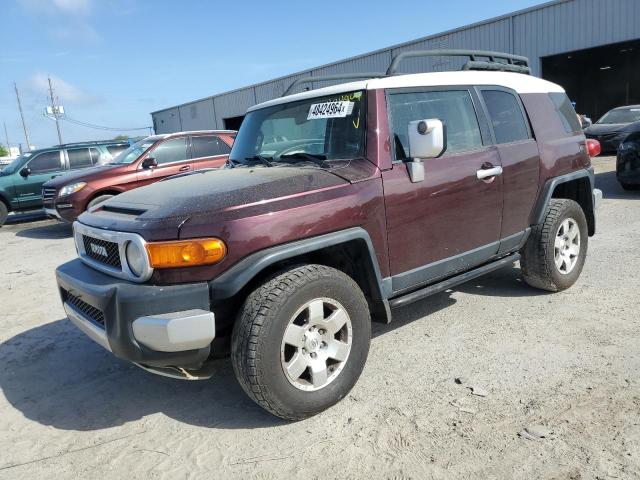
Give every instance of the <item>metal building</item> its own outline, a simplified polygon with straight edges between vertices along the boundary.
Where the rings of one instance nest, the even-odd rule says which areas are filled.
[[[168,133],[183,130],[218,128],[238,129],[247,107],[278,97],[298,77],[361,72],[385,72],[395,54],[406,50],[456,48],[468,48],[506,52],[526,56],[530,59],[533,74],[563,85],[572,99],[577,103],[577,111],[596,119],[612,107],[640,102],[640,0],[556,0],[489,20],[390,47],[261,83],[154,112],[152,118],[156,133]],[[449,70],[459,67],[457,59],[443,58],[410,59],[402,64],[401,72],[408,73]],[[312,87],[328,86],[330,82]]]

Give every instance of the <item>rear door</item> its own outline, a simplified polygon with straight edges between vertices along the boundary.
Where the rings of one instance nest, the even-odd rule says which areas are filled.
[[[462,87],[445,88],[399,89],[387,92],[391,140],[395,158],[392,169],[383,172],[383,179],[387,212],[388,244],[393,291],[398,292],[451,275],[487,261],[498,253],[502,212],[502,179],[500,175],[479,179],[479,172],[500,166],[500,158],[491,138],[475,89]],[[445,125],[447,138],[447,151],[438,158],[424,160],[425,177],[423,181],[411,183],[405,163],[408,155],[408,123],[420,119],[441,119]]]
[[[20,210],[33,209],[42,207],[42,186],[45,182],[65,173],[65,160],[62,150],[55,150],[36,154],[25,166],[31,171],[28,176],[15,175],[15,188],[18,198]]]
[[[498,150],[503,171],[503,184],[504,198],[503,219],[501,229],[501,251],[505,252],[518,246],[523,237],[524,232],[529,226],[529,219],[537,194],[539,179],[540,156],[537,143],[533,136],[522,102],[516,92],[502,87],[480,87],[478,91],[491,126],[492,138]]]
[[[94,164],[92,156],[89,148],[85,147],[86,148],[82,148],[66,149],[67,165],[70,170],[77,170],[90,167]],[[97,152],[94,148],[93,150]]]
[[[191,145],[192,167],[195,170],[206,168],[219,168],[225,164],[231,149],[221,138],[216,135],[195,135],[191,137]]]
[[[150,150],[145,157],[155,159],[157,163],[157,167],[145,169],[141,166],[142,162],[139,162],[138,173],[139,186],[149,184],[175,174],[186,172],[192,169],[192,162],[188,154],[188,137],[178,137],[176,138],[170,138],[161,142]]]

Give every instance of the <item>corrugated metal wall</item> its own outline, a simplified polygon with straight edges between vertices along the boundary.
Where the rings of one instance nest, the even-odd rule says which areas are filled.
[[[530,58],[534,74],[540,75],[541,57],[630,40],[640,39],[640,0],[557,0],[533,8],[465,27],[305,71],[194,102],[152,113],[157,134],[183,130],[214,128],[224,128],[224,119],[243,115],[249,106],[280,96],[290,83],[299,77],[346,73],[386,71],[393,55],[406,50],[452,48],[468,48],[494,50],[524,55]],[[407,73],[448,70],[459,68],[463,62],[453,59],[408,59],[401,67],[400,72]],[[192,116],[191,105],[196,105],[196,117]],[[319,85],[313,84],[314,88],[330,85],[331,81]],[[212,109],[204,106],[208,101]]]

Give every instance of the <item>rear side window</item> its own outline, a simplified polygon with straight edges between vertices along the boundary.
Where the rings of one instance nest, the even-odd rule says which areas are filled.
[[[511,143],[529,139],[530,137],[529,131],[519,103],[514,95],[505,91],[495,90],[483,90],[482,95],[489,114],[497,144]]]
[[[80,149],[67,150],[67,153],[69,161],[69,169],[75,169],[85,168],[92,165],[92,161],[88,147]]]
[[[558,113],[564,128],[567,133],[577,133],[582,131],[581,124],[575,111],[566,93],[556,92],[551,92],[549,95]]]
[[[53,151],[40,154],[35,157],[27,164],[32,173],[42,173],[58,171],[62,170],[59,151]]]
[[[100,158],[101,155],[99,150],[95,148],[90,148],[90,154],[93,165],[95,165],[99,164]]]
[[[187,155],[186,138],[175,138],[163,142],[151,152],[150,156],[156,159],[158,165],[175,162],[187,160]]]
[[[447,154],[472,150],[483,147],[479,125],[471,97],[469,92],[465,90],[459,91],[439,91],[391,94],[389,100],[392,132],[394,139],[397,160],[406,159],[409,155],[408,132],[408,124],[412,121],[426,119],[439,119],[443,121],[446,127],[447,137]]]
[[[130,147],[128,146],[130,145],[111,145],[106,147],[107,151],[114,157],[120,153]]]
[[[217,136],[194,136],[192,139],[192,154],[193,158],[208,157],[220,155],[228,155],[231,149]]]

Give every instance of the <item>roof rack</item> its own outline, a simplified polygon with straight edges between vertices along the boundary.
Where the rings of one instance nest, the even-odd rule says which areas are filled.
[[[128,143],[128,139],[124,140],[105,140],[91,141],[77,142],[67,143],[55,145],[55,147],[68,147],[84,145],[94,145],[113,144]]]
[[[418,57],[449,56],[455,56],[468,57],[469,59],[462,68],[462,70],[483,70],[512,72],[526,74],[531,74],[531,70],[529,66],[529,58],[500,52],[473,50],[454,50],[444,49],[442,50],[430,50],[410,51],[402,52],[394,57],[386,73],[387,76],[395,75],[399,65],[404,59]],[[478,60],[479,57],[485,60]]]
[[[314,76],[298,78],[287,87],[282,96],[283,97],[287,96],[295,86],[305,83],[311,83],[315,81],[349,80],[365,79],[374,78],[379,78],[387,76],[386,74],[378,72],[374,73],[369,72],[369,73],[350,73],[312,77]]]
[[[455,49],[441,49],[439,50],[422,50],[402,52],[394,56],[386,72],[382,73],[360,73],[340,74],[324,76],[312,76],[299,78],[292,82],[283,93],[282,97],[289,95],[292,89],[299,84],[310,83],[317,81],[350,80],[376,78],[381,78],[396,75],[399,64],[404,60],[409,58],[422,57],[450,56],[455,57],[467,57],[468,61],[463,65],[462,70],[482,70],[512,72],[530,75],[531,71],[527,57],[505,53],[490,51]]]

